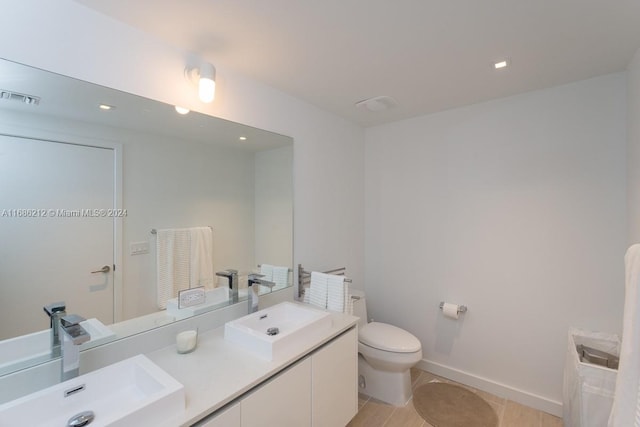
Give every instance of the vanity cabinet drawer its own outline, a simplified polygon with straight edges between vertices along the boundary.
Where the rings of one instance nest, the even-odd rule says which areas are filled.
[[[192,426],[193,427],[241,427],[241,414],[240,403],[237,403],[226,409],[221,410]]]
[[[303,427],[311,425],[311,358],[306,358],[278,375],[251,393],[240,402],[241,410],[241,427],[263,427],[267,426],[290,427]]]

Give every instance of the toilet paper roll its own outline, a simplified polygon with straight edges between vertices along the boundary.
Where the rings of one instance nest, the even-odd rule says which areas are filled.
[[[459,312],[458,314],[459,307],[457,304],[445,303],[444,303],[442,308],[444,316],[453,319],[458,319],[459,317]]]

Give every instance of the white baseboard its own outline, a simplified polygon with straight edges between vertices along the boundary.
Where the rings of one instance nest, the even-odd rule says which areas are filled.
[[[519,403],[562,418],[562,403],[541,396],[481,377],[425,359],[422,359],[415,367],[431,373],[454,381]]]

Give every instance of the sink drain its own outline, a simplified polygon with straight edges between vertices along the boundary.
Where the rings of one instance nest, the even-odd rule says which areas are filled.
[[[91,423],[94,419],[95,415],[93,411],[84,411],[69,419],[67,423],[67,427],[82,427],[87,425]]]
[[[275,327],[270,327],[269,329],[268,327],[266,334],[270,336],[273,336],[278,334],[279,332],[279,328]]]

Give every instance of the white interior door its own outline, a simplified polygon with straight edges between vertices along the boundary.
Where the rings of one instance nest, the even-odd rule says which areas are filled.
[[[48,328],[49,320],[42,307],[52,302],[66,301],[67,313],[77,314],[87,318],[97,318],[107,325],[114,322],[114,215],[122,214],[115,211],[115,154],[113,149],[23,138],[0,135],[0,340]],[[91,273],[106,266],[110,270],[105,273]]]

